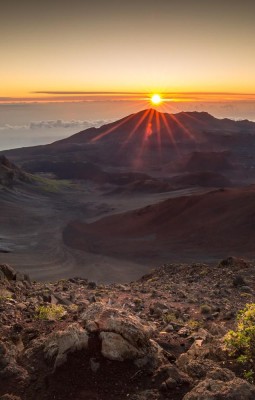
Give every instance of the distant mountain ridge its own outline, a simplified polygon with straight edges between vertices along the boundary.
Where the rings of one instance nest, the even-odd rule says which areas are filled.
[[[183,170],[188,158],[192,153],[196,154],[190,173],[194,170],[194,164],[202,165],[202,169],[195,167],[195,171],[215,171],[215,167],[212,168],[214,155],[219,152],[218,158],[223,158],[223,152],[228,152],[231,165],[241,165],[246,175],[246,170],[252,171],[254,164],[252,158],[255,153],[255,123],[247,120],[237,121],[226,119],[218,119],[206,112],[181,112],[176,114],[162,113],[153,109],[147,109],[127,116],[121,119],[98,128],[89,128],[64,139],[45,145],[10,150],[4,152],[11,160],[22,167],[26,166],[30,172],[40,172],[37,166],[44,165],[43,171],[54,173],[54,169],[59,168],[55,163],[71,163],[70,167],[77,163],[81,163],[85,165],[94,165],[105,171],[109,168],[119,173],[119,168],[123,168],[127,171],[141,172],[149,175],[157,171],[164,170],[166,174]],[[211,156],[200,157],[199,153],[211,153]],[[189,168],[184,171],[189,173]],[[80,175],[76,179],[80,179]]]
[[[206,112],[182,112],[175,114],[163,113],[153,109],[147,109],[127,116],[121,119],[98,128],[89,128],[79,132],[67,138],[53,143],[55,145],[70,143],[74,143],[103,142],[111,140],[128,141],[134,140],[141,136],[151,137],[154,135],[157,140],[157,135],[160,131],[161,141],[165,140],[170,142],[184,140],[191,141],[197,134],[208,130],[213,131],[218,131],[222,130],[236,132],[250,131],[255,133],[255,123],[247,120],[237,121],[229,119],[219,119]]]

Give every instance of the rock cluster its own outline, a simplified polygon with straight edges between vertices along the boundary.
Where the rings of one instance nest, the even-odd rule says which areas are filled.
[[[74,278],[53,283],[31,282],[28,276],[17,272],[9,265],[0,265],[0,400],[63,400],[71,397],[75,400],[89,399],[112,400],[129,398],[133,400],[161,400],[165,399],[186,400],[251,400],[255,398],[255,386],[247,382],[230,363],[222,344],[222,338],[226,331],[234,326],[235,314],[248,301],[254,301],[255,268],[252,263],[229,257],[214,267],[198,264],[190,266],[184,265],[165,265],[138,281],[123,285],[100,285],[82,278]],[[243,286],[249,287],[249,293],[241,291]],[[247,293],[240,297],[236,293]]]

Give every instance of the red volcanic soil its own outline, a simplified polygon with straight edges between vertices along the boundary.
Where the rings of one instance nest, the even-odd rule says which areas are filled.
[[[119,187],[111,192],[109,193],[112,194],[119,194],[126,195],[130,196],[137,193],[149,194],[150,193],[159,193],[168,192],[172,190],[173,190],[173,188],[169,183],[165,182],[155,179],[153,179],[149,177],[149,179],[139,179],[135,181],[125,185]]]
[[[192,153],[192,154],[184,167],[184,170],[193,172],[194,171],[221,171],[233,169],[233,166],[230,160],[231,154],[226,151],[222,152],[196,152]]]
[[[176,176],[171,178],[170,183],[175,187],[188,187],[192,186],[211,187],[211,188],[216,187],[228,187],[232,186],[232,182],[222,174],[216,172],[212,172],[208,171],[209,172],[198,172],[189,174],[181,175]]]
[[[70,223],[65,229],[63,233],[64,242],[69,246],[89,252],[110,255],[117,258],[134,260],[138,262],[152,264],[174,260],[186,258],[201,259],[219,258],[224,254],[230,253],[235,255],[242,254],[251,257],[255,254],[254,248],[255,234],[255,187],[237,189],[217,190],[206,194],[175,198],[137,210],[121,214],[110,216],[89,224],[77,222]]]

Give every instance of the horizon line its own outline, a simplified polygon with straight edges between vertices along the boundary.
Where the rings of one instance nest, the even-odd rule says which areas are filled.
[[[81,102],[137,102],[141,103],[149,101],[152,95],[157,92],[113,91],[34,91],[22,96],[0,96],[0,104],[34,103]],[[212,91],[204,92],[200,91],[170,92],[167,91],[163,92],[158,92],[161,96],[164,103],[178,103],[176,102],[196,103],[200,102],[205,103],[224,103],[247,102],[255,102],[255,93],[235,92],[224,91],[222,92],[217,91],[213,92]]]
[[[232,95],[255,96],[255,92],[249,93],[245,92],[227,91],[149,91],[110,91],[59,91],[43,90],[45,91],[39,90],[41,91],[32,91],[28,93],[35,94],[67,95],[81,94],[84,95],[147,95],[149,96],[154,93],[158,93],[162,95]]]

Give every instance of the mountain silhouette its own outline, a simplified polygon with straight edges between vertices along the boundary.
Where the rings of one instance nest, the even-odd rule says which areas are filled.
[[[209,131],[220,132],[225,131],[238,132],[255,130],[255,123],[246,120],[242,121],[235,121],[228,119],[218,119],[206,112],[181,112],[176,114],[164,113],[158,111],[154,109],[147,109],[137,113],[129,115],[121,119],[98,128],[91,128],[84,130],[65,139],[55,142],[54,145],[73,143],[92,143],[113,141],[119,143],[131,143],[135,142],[143,144],[147,141],[162,144],[184,142],[188,142],[201,139],[201,134]]]
[[[228,119],[219,119],[205,112],[182,112],[175,114],[163,113],[153,109],[146,109],[97,128],[90,128],[79,132],[69,137],[47,145],[10,150],[5,153],[11,160],[26,168],[31,172],[37,172],[40,165],[44,166],[42,172],[53,172],[57,169],[59,174],[59,166],[54,163],[64,162],[67,169],[66,163],[71,163],[70,168],[76,163],[84,163],[88,166],[92,164],[104,170],[105,167],[118,168],[125,168],[146,173],[164,168],[167,172],[190,171],[185,166],[189,161],[190,155],[194,153],[190,172],[197,171],[214,171],[219,169],[212,167],[217,153],[222,153],[217,156],[219,160],[227,157],[232,161],[224,161],[224,163],[234,164],[239,156],[247,158],[247,152],[254,148],[255,123],[247,120],[239,121]],[[195,163],[202,168],[193,168]],[[224,152],[228,150],[228,157]],[[206,156],[199,155],[206,152]]]

